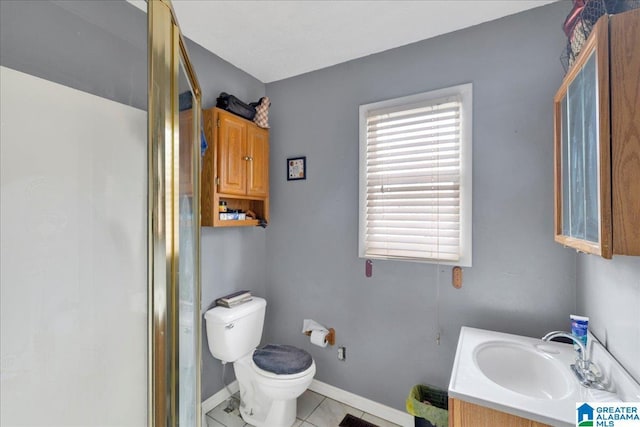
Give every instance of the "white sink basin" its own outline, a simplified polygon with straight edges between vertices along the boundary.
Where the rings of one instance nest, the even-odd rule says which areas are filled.
[[[462,326],[449,386],[449,397],[458,399],[556,427],[575,427],[576,413],[576,402],[613,402],[622,400],[632,402],[640,401],[640,385],[611,357],[597,340],[590,334],[592,360],[604,371],[615,393],[581,387],[569,366],[576,361],[573,345],[554,342],[544,342],[539,339]]]
[[[506,341],[491,341],[479,345],[474,352],[474,361],[479,370],[491,381],[509,390],[537,399],[562,399],[572,392],[572,379],[566,368],[542,349],[534,345],[527,345]]]
[[[466,327],[461,327],[449,388],[449,397],[458,399],[556,427],[575,427],[576,402],[589,402],[634,401],[640,400],[640,387],[604,349],[593,336],[589,335],[594,362],[605,371],[616,394],[605,391],[590,389],[581,386],[569,366],[576,361],[573,345],[554,342],[544,342],[540,339]]]
[[[449,396],[469,402],[557,427],[575,427],[575,403],[581,401],[593,401],[589,395],[583,394],[585,389],[579,385],[570,369],[570,364],[575,361],[575,353],[572,345],[553,342],[544,342],[540,339],[526,337],[466,327],[462,327],[449,387]]]

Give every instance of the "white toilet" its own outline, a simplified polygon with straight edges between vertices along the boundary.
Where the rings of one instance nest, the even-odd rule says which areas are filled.
[[[232,362],[240,390],[240,413],[245,422],[257,427],[290,427],[295,423],[297,398],[306,390],[311,383],[316,371],[315,363],[308,352],[291,346],[277,345],[268,345],[260,349],[256,349],[261,340],[266,306],[266,300],[254,296],[251,301],[231,308],[215,307],[205,312],[208,346],[213,356],[224,363]]]

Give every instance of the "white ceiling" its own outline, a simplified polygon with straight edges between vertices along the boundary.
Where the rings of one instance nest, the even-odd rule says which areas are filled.
[[[443,34],[550,3],[557,0],[376,0],[299,0],[295,1],[273,0],[236,1],[218,0],[173,0],[173,6],[184,35],[220,57],[265,83],[272,82]]]

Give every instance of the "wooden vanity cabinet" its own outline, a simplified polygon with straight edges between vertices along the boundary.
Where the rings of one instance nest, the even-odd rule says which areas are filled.
[[[493,427],[498,426],[521,427],[549,427],[548,425],[524,418],[509,414],[496,410],[457,399],[449,398],[449,427]]]
[[[576,61],[563,81],[554,99],[555,135],[555,241],[583,252],[611,258],[613,254],[640,256],[640,51],[640,8],[616,15],[600,17]]]
[[[236,220],[219,220],[219,203],[224,200],[229,210],[253,211],[259,219],[269,220],[269,134],[268,130],[260,128],[250,121],[218,108],[203,111],[205,134],[210,145],[204,156],[202,165],[201,220],[203,226],[225,227],[236,226],[255,226],[259,223],[258,219]]]

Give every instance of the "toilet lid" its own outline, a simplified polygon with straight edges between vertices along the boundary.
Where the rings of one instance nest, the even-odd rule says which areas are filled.
[[[255,350],[253,354],[253,362],[261,369],[279,375],[297,374],[306,370],[311,366],[313,360],[309,353],[301,349],[288,345],[268,344],[262,348]]]

